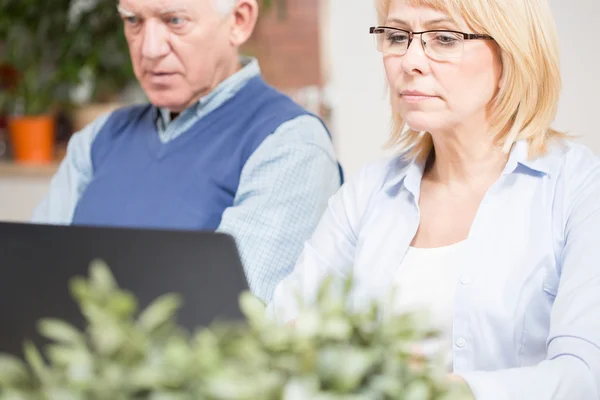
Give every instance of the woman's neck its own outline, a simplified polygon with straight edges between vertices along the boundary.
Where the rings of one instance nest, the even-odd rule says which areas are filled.
[[[494,143],[493,138],[480,133],[474,135],[446,133],[442,135],[432,135],[433,141],[433,151],[428,161],[425,176],[428,180],[443,184],[474,184],[495,181],[503,170],[508,159],[508,154],[504,153],[501,147]]]

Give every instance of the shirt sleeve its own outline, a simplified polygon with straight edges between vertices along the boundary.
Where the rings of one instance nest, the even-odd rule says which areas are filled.
[[[251,291],[266,303],[270,301],[275,285],[290,272],[300,253],[304,242],[309,238],[325,209],[328,200],[340,186],[340,176],[331,141],[323,125],[317,118],[310,116],[300,116],[283,124],[261,144],[245,164],[240,177],[240,182],[233,206],[225,210],[218,231],[231,234],[237,243]]]
[[[600,164],[595,157],[590,156],[577,160],[567,160],[561,184],[564,189],[564,244],[559,271],[560,281],[552,310],[546,360],[536,366],[510,369],[491,372],[471,372],[461,374],[468,383],[477,400],[556,400],[569,399],[596,400],[600,398],[600,247],[598,242],[600,235]]]
[[[361,221],[363,214],[369,207],[370,200],[376,191],[373,186],[377,184],[379,176],[371,172],[378,170],[370,165],[361,170],[357,176],[343,185],[341,189],[330,200],[327,209],[313,235],[307,243],[292,273],[283,280],[276,288],[273,298],[266,311],[268,317],[279,323],[284,324],[297,318],[302,306],[311,304],[315,302],[320,288],[325,279],[332,279],[331,285],[341,285],[352,272]]]
[[[106,122],[110,114],[105,114],[72,136],[68,143],[66,156],[61,163],[57,172],[51,180],[49,191],[35,209],[32,218],[32,222],[50,224],[70,224],[77,204],[83,192],[93,177],[93,168],[91,158],[91,151],[92,145],[97,135]]]

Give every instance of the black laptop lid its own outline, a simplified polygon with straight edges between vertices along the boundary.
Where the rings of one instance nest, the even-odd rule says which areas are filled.
[[[0,352],[22,355],[22,342],[27,338],[43,344],[37,333],[37,321],[41,318],[51,317],[66,320],[81,328],[83,319],[69,291],[69,280],[76,275],[88,277],[90,261],[101,258],[108,264],[120,287],[130,291],[138,298],[140,310],[159,296],[169,292],[175,292],[183,295],[183,305],[178,314],[178,323],[191,330],[207,325],[215,319],[239,319],[241,315],[238,303],[239,294],[247,289],[247,283],[233,238],[227,235],[209,232],[145,230],[137,229],[60,226],[7,223],[0,223]]]

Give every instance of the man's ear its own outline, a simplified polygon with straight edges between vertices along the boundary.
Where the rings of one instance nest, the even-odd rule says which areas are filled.
[[[245,43],[251,36],[257,22],[259,10],[258,5],[256,0],[238,0],[232,11],[231,17],[234,19],[230,36],[230,41],[233,46],[239,47]]]

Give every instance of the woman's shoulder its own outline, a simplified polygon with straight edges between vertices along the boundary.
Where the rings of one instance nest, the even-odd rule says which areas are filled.
[[[551,165],[551,169],[558,173],[554,175],[572,178],[578,176],[583,177],[591,174],[600,177],[600,157],[594,153],[591,148],[579,142],[573,140],[561,139],[548,145],[548,151],[545,157]]]
[[[566,149],[565,153],[567,165],[571,166],[573,164],[581,165],[582,164],[596,167],[600,166],[600,157],[589,147],[581,143],[576,142],[572,141],[567,141],[566,145]]]
[[[575,224],[600,210],[600,164],[600,158],[587,146],[581,143],[569,140],[563,140],[549,148],[547,158],[551,160],[550,179],[555,181],[556,198],[561,199],[562,209],[566,216],[565,221]]]

